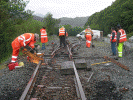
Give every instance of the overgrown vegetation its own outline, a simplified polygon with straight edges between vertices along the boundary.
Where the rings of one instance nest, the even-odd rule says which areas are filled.
[[[91,25],[89,26],[93,29],[97,29],[103,31],[104,35],[105,37],[106,35],[111,33],[111,27],[115,27],[119,24],[121,25],[124,30],[125,28],[125,30],[128,35],[126,36],[131,36],[133,33],[132,34],[133,30],[133,5],[132,7],[133,3],[132,0],[116,0],[116,1],[112,3],[112,5],[99,12],[97,12],[91,16],[90,16],[88,20],[84,26],[85,28],[87,25]]]
[[[32,16],[33,12],[29,10],[28,11],[24,11],[24,7],[25,9],[26,5],[28,2],[24,2],[23,0],[1,0],[0,5],[0,13],[1,11],[0,15],[1,17],[0,21],[1,25],[0,23],[0,63],[11,56],[12,52],[12,49],[11,44],[14,39],[18,36],[24,33],[29,33],[27,32],[34,33],[38,33],[41,31],[37,29],[40,29],[42,27],[43,23],[40,22],[32,19]]]

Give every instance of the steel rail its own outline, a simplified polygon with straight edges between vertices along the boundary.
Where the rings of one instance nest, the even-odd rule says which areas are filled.
[[[39,68],[41,64],[41,61],[39,61],[39,63],[36,68],[29,81],[24,91],[19,100],[29,100],[27,99],[27,95],[29,91],[30,90],[32,90],[30,89],[34,86],[32,86],[34,82]]]
[[[82,86],[82,85],[80,81],[78,73],[75,66],[74,62],[73,61],[73,66],[75,74],[76,80],[76,86],[77,84],[76,91],[78,87],[77,96],[79,97],[80,94],[80,98],[78,98],[82,100],[86,100],[86,99]]]
[[[85,94],[83,90],[82,85],[80,81],[78,73],[74,63],[73,61],[73,65],[75,76],[74,78],[76,90],[77,94],[78,100],[86,100]],[[69,56],[71,61],[73,60],[72,53],[71,51],[73,47],[75,47],[79,45],[75,45],[70,48],[69,47],[67,44],[67,48],[69,52]]]
[[[54,54],[59,48],[59,45],[51,54],[52,59]]]
[[[55,53],[58,53],[56,52],[60,50],[64,48],[62,46],[61,49],[59,45],[51,54],[51,58],[53,58],[55,55]]]
[[[71,50],[67,44],[68,53],[69,51],[69,57],[71,61],[72,59],[72,55]]]
[[[118,62],[114,59],[110,58],[106,56],[103,57],[107,60],[109,60],[119,66],[128,71],[129,71],[129,68],[128,67],[124,65],[119,62]]]

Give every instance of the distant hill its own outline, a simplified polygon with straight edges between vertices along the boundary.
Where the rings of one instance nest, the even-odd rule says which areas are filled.
[[[33,15],[33,19],[38,21],[43,22],[43,20],[44,18],[39,16]]]
[[[62,17],[64,18],[60,18],[61,22],[59,25],[67,25],[68,24],[72,26],[73,27],[77,27],[75,26],[79,27],[79,26],[83,28],[83,27],[87,21],[89,17],[80,17],[72,18]]]
[[[60,18],[61,22],[59,25],[67,25],[68,24],[72,26],[73,27],[77,27],[75,26],[79,27],[79,26],[83,28],[83,27],[87,21],[89,17],[87,16],[88,17],[83,17],[69,18],[66,17]],[[41,21],[39,22],[43,22],[43,19],[45,18],[41,17],[42,15],[41,16],[37,15],[33,15],[33,19],[36,20]]]

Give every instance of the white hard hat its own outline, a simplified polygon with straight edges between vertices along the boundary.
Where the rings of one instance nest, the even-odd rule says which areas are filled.
[[[39,39],[39,34],[35,33],[34,35],[35,37],[35,41],[38,41]]]

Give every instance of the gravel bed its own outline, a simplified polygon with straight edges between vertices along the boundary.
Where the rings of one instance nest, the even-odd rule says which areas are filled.
[[[14,69],[13,71],[9,71],[8,67],[4,68],[5,69],[0,70],[0,100],[18,100],[22,94],[27,84],[31,77],[31,76],[33,73],[37,65],[38,64],[31,63],[27,61],[26,57],[22,57],[18,56],[18,62],[22,61],[25,64],[23,68]],[[41,47],[38,51],[38,52],[47,53],[50,47],[51,47],[51,43],[54,41],[49,41],[48,43],[48,47],[47,45],[45,50],[41,50]],[[53,36],[53,40],[55,39],[54,43],[55,42],[59,40],[58,39],[56,36]],[[5,62],[5,64],[10,62],[11,58],[9,60]]]
[[[1,75],[0,78],[0,100],[18,100],[25,88],[23,87],[27,87],[26,86],[35,68],[36,64],[30,63],[28,62],[24,59],[22,59],[20,60],[20,57],[18,57],[18,62],[20,61],[23,61],[25,65],[25,67],[17,69],[12,70],[14,71],[9,71],[8,67],[4,69],[0,70]]]
[[[120,60],[119,58],[118,61],[128,67],[129,67],[130,71],[127,71],[117,65],[113,63],[102,64],[91,66],[91,64],[92,64],[106,61],[103,59],[97,59],[93,60],[89,59],[90,60],[86,59],[87,65],[88,66],[92,68],[92,71],[85,72],[79,71],[77,71],[81,74],[79,74],[82,80],[83,81],[81,81],[85,91],[87,92],[85,96],[89,99],[87,100],[132,100],[133,98],[133,65],[133,49],[129,48],[126,45],[123,50],[123,56]],[[76,52],[78,52],[80,56],[87,57],[94,57],[92,56],[99,57],[108,56],[112,53],[110,43],[106,43],[105,41],[101,42],[102,41],[94,41],[95,48],[86,48],[85,40],[81,42],[81,48]],[[87,81],[90,76],[92,72],[94,73],[90,81],[87,84]]]
[[[129,67],[130,71],[127,71],[123,69],[117,65],[111,63],[108,65],[104,64],[96,65],[92,67],[92,71],[87,71],[83,73],[81,72],[80,76],[83,77],[82,82],[84,85],[86,93],[88,100],[132,100],[133,98],[133,52],[132,48],[129,48],[125,46],[125,50],[124,48],[123,52],[124,53],[122,58],[118,60],[120,62],[128,67]],[[17,61],[22,61],[25,63],[25,67],[18,69],[12,70],[14,71],[9,71],[8,68],[7,68],[0,70],[0,100],[18,100],[21,95],[31,76],[34,71],[36,64],[30,63],[26,61],[26,58],[19,57],[19,60]],[[94,41],[95,48],[86,48],[86,46],[85,41],[81,41],[81,46],[79,50],[75,49],[75,52],[78,52],[78,56],[85,57],[93,57],[93,56],[97,57],[109,56],[111,53],[111,48],[110,43],[106,43],[101,41]],[[59,45],[59,38],[56,37],[56,35],[53,39],[53,41],[49,41],[47,46],[45,50],[41,50],[40,48],[39,52],[45,52],[45,54],[48,54],[49,53],[49,49],[53,49],[51,47],[51,43],[54,42],[54,43]],[[86,60],[88,66],[90,66],[90,64],[104,61],[104,59],[96,59],[94,60]],[[69,41],[78,43],[79,41],[78,39],[73,37],[68,37]],[[88,77],[91,75],[91,74],[93,70],[94,74],[91,79],[88,83],[86,82]],[[122,88],[127,88],[127,91],[122,91]],[[109,92],[112,95],[108,95]]]

